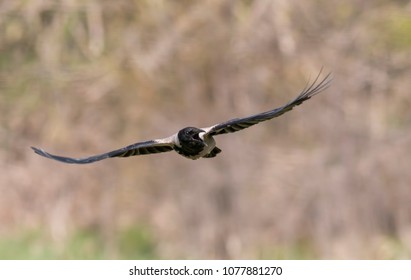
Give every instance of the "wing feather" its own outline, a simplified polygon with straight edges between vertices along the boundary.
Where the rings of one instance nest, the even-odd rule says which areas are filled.
[[[163,139],[151,140],[143,142],[136,143],[122,148],[105,153],[93,156],[82,158],[73,158],[55,155],[44,151],[44,150],[33,147],[31,147],[34,151],[36,153],[44,157],[66,163],[75,164],[86,164],[102,160],[107,158],[120,157],[125,157],[141,155],[159,153],[165,152],[172,151],[174,147],[173,137]]]
[[[243,118],[236,118],[207,128],[203,128],[207,135],[211,135],[212,136],[216,135],[236,132],[240,130],[244,129],[256,124],[279,116],[293,109],[293,107],[297,106],[329,87],[332,80],[332,76],[331,73],[327,74],[320,82],[319,78],[321,74],[321,70],[312,84],[305,87],[301,92],[295,99],[283,106],[269,111],[253,115]]]

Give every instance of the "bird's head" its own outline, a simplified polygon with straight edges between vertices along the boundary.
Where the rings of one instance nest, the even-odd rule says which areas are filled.
[[[204,139],[201,139],[199,134],[205,130],[193,127],[187,127],[183,129],[181,129],[178,133],[178,139],[182,148],[189,151],[196,151],[203,148],[207,144],[202,140]]]

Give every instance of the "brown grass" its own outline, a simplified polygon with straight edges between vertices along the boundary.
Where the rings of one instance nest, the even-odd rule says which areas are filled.
[[[257,1],[124,1],[39,1],[4,0],[0,4],[0,180],[0,232],[3,236],[33,228],[43,228],[55,242],[64,244],[72,232],[91,228],[101,233],[108,253],[105,257],[116,257],[115,243],[119,229],[141,224],[149,226],[159,258],[411,258],[411,113],[411,76],[410,3],[406,1],[297,1],[291,0]],[[166,136],[185,126],[207,126],[228,119],[270,109],[291,99],[303,88],[309,77],[314,77],[322,66],[333,72],[335,78],[329,90],[280,118],[232,135],[218,137],[217,142],[223,153],[213,160],[189,161],[173,153],[124,159],[114,159],[88,166],[70,166],[40,158],[30,151],[31,144],[68,156],[81,156],[103,152],[137,141]]]

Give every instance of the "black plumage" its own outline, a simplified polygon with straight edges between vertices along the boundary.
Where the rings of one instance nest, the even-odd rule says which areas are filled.
[[[86,164],[102,160],[107,158],[120,157],[125,157],[166,152],[174,150],[181,155],[191,159],[206,158],[210,158],[214,157],[222,151],[216,145],[213,136],[239,131],[261,122],[277,117],[287,112],[329,87],[332,79],[331,74],[327,74],[322,80],[319,80],[320,72],[314,82],[309,85],[293,100],[281,107],[261,113],[242,118],[237,118],[205,128],[187,127],[182,129],[178,132],[170,137],[140,142],[103,154],[82,158],[73,158],[54,155],[37,148],[31,147],[38,155],[66,163],[79,164]]]

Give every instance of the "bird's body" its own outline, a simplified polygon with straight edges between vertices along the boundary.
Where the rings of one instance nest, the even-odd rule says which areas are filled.
[[[256,124],[279,116],[289,111],[294,107],[304,102],[325,89],[329,86],[331,79],[331,75],[329,74],[317,84],[320,73],[313,83],[307,87],[292,101],[281,107],[272,110],[247,117],[234,119],[205,128],[187,127],[182,129],[175,134],[169,137],[141,142],[136,143],[114,151],[94,156],[79,159],[59,156],[48,153],[43,150],[33,147],[31,148],[38,154],[48,158],[67,163],[83,164],[90,163],[108,158],[117,157],[126,157],[140,155],[166,152],[174,150],[181,155],[189,159],[210,158],[214,157],[222,151],[216,145],[214,136],[238,131],[249,127]]]
[[[175,139],[175,150],[183,156],[194,160],[203,157],[214,157],[218,153],[222,151],[215,147],[216,143],[214,139],[211,135],[206,134],[204,130],[199,128],[191,127],[186,127],[178,132],[174,137]],[[212,153],[210,152],[215,151]]]

